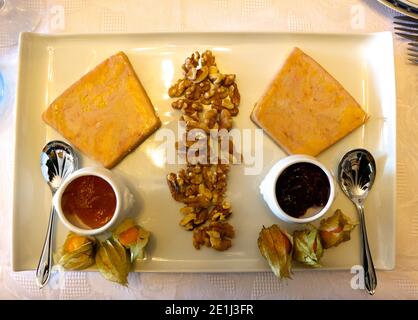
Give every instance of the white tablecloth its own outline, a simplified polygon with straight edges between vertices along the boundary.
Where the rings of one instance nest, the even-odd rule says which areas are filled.
[[[62,277],[54,276],[46,288],[38,290],[33,272],[12,273],[10,259],[12,191],[10,187],[13,165],[13,148],[14,88],[16,76],[16,48],[0,49],[0,66],[6,82],[6,94],[0,109],[0,298],[39,299],[104,299],[119,298],[152,299],[283,299],[316,298],[322,299],[349,298],[356,299],[397,298],[418,299],[418,196],[415,192],[418,188],[418,129],[417,68],[407,63],[406,54],[406,41],[395,37],[395,53],[398,103],[397,140],[398,144],[397,209],[397,249],[396,270],[378,273],[379,284],[375,296],[371,297],[361,290],[353,290],[350,285],[352,274],[348,271],[331,272],[327,271],[310,271],[297,273],[293,280],[280,282],[270,273],[186,274],[146,274],[132,273],[129,277],[130,287],[126,288],[107,282],[98,273],[66,272]],[[318,0],[314,1],[294,0],[230,0],[195,1],[191,0],[145,1],[126,0],[122,1],[100,0],[27,0],[26,5],[42,8],[42,19],[36,31],[55,33],[126,32],[148,32],[223,31],[283,31],[306,32],[372,32],[393,30],[392,18],[396,13],[373,0]]]

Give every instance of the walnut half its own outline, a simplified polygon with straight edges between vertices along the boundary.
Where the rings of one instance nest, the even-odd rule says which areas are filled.
[[[206,226],[195,229],[193,233],[193,244],[196,249],[199,249],[203,245],[207,246],[219,251],[224,251],[231,247],[232,243],[231,239],[235,236],[234,228],[229,223],[225,222],[213,222]]]

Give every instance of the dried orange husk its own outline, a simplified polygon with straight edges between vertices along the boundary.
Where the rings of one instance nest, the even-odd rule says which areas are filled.
[[[87,268],[94,264],[95,261],[94,256],[94,249],[96,242],[95,238],[75,234],[74,232],[69,232],[63,246],[61,250],[61,256],[58,262],[58,264],[68,270],[79,270]]]
[[[293,236],[293,259],[299,262],[312,267],[321,267],[319,261],[323,255],[323,249],[319,235],[318,230],[314,227],[310,225],[310,229],[300,230],[294,231]]]
[[[260,252],[269,264],[274,274],[279,278],[291,278],[291,265],[293,245],[293,239],[287,232],[280,229],[278,225],[273,225],[267,228],[263,227],[259,234],[258,245]]]
[[[138,225],[135,224],[131,218],[126,218],[113,232],[113,237],[119,242],[127,249],[129,249],[131,262],[135,261],[137,259],[144,259],[145,255],[145,249],[149,241],[150,233],[146,230]]]
[[[343,242],[350,240],[351,231],[355,228],[356,224],[352,222],[350,218],[343,214],[341,210],[337,209],[333,215],[326,219],[321,220],[319,229],[319,233],[324,250],[338,245]]]
[[[113,239],[108,239],[104,241],[99,243],[95,261],[98,269],[104,277],[108,280],[113,281],[119,283],[126,286],[128,282],[127,278],[131,265],[125,248],[117,241]]]

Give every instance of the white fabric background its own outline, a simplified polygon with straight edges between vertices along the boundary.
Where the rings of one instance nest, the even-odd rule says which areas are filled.
[[[186,274],[146,274],[132,273],[129,278],[130,286],[126,288],[107,282],[98,273],[68,272],[61,277],[54,276],[46,288],[38,290],[33,272],[12,273],[10,265],[10,244],[12,192],[10,188],[13,164],[13,147],[14,87],[16,75],[16,48],[0,49],[0,68],[5,74],[7,87],[5,100],[0,112],[0,298],[25,299],[207,299],[294,299],[308,298],[329,299],[347,298],[358,299],[418,299],[418,196],[415,191],[418,187],[418,129],[417,68],[407,63],[406,54],[406,41],[395,36],[395,53],[398,105],[397,133],[398,151],[397,212],[397,251],[396,270],[388,272],[378,272],[379,283],[376,295],[372,297],[361,291],[351,289],[350,282],[352,275],[347,271],[336,272],[310,271],[297,273],[292,281],[279,281],[270,273]],[[63,0],[27,0],[26,5],[42,9],[43,16],[37,31],[55,33],[121,32],[143,32],[228,31],[283,31],[306,32],[369,32],[393,30],[392,18],[396,13],[373,0],[258,0],[214,0],[210,1],[176,0],[159,1]],[[56,6],[64,9],[65,24],[57,25],[52,19]]]

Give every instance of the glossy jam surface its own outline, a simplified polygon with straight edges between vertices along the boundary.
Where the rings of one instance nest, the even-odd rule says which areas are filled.
[[[78,220],[84,225],[92,229],[100,228],[110,221],[114,214],[116,207],[116,196],[114,191],[110,184],[102,178],[91,175],[79,177],[72,181],[67,187],[62,196],[61,205],[63,212],[70,221]]]
[[[294,164],[285,169],[279,177],[276,183],[276,196],[279,206],[289,215],[296,218],[303,216],[309,208],[317,208],[325,206],[330,196],[330,185],[327,176],[323,170],[315,164],[304,162]]]

